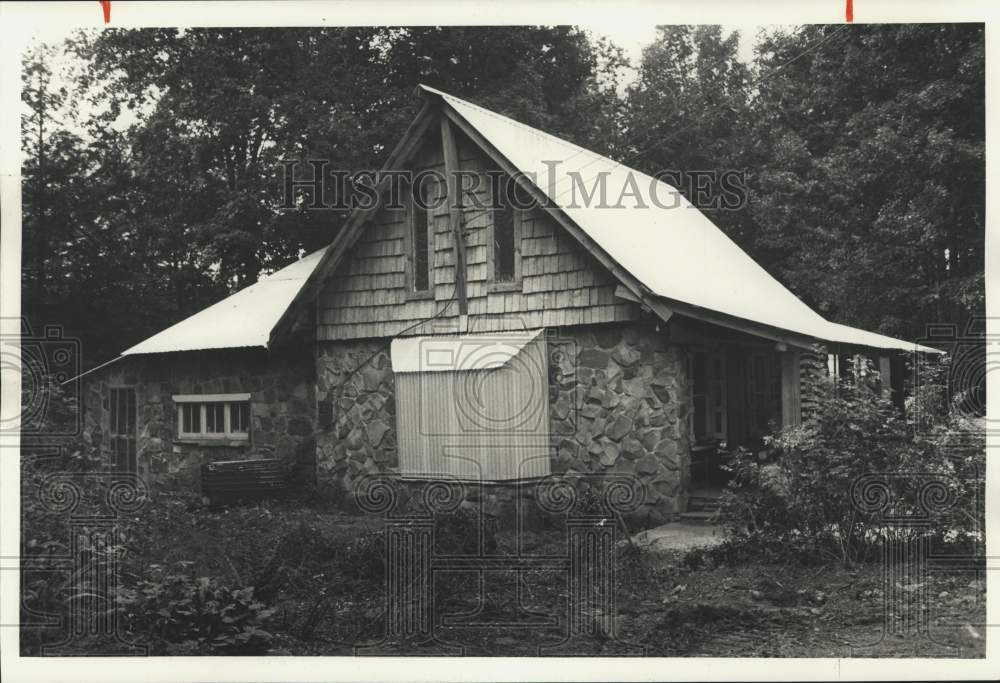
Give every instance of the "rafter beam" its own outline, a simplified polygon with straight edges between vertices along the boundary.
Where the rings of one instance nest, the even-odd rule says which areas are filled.
[[[455,286],[460,316],[468,316],[467,287],[466,248],[464,232],[462,199],[460,195],[461,189],[458,176],[459,167],[458,150],[452,125],[447,117],[441,116],[440,124],[449,210],[450,230],[453,236],[455,252]]]

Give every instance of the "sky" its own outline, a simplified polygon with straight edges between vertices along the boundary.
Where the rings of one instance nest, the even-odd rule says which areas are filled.
[[[630,23],[623,23],[608,25],[604,24],[598,25],[583,24],[582,27],[598,35],[603,35],[622,48],[634,65],[639,64],[642,48],[652,42],[656,35],[656,26],[652,24]],[[757,25],[732,25],[722,24],[724,36],[728,36],[732,31],[736,30],[740,31],[739,56],[742,61],[749,63],[753,56],[754,39],[761,26]]]

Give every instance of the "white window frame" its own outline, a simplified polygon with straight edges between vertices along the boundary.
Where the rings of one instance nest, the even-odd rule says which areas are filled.
[[[228,441],[249,441],[251,429],[248,410],[248,422],[246,431],[232,431],[232,419],[233,407],[242,404],[247,404],[249,409],[250,393],[234,393],[232,394],[211,394],[173,395],[172,399],[176,406],[178,439],[204,441],[211,440]],[[224,429],[220,432],[207,432],[207,406],[220,404],[224,405]],[[184,405],[196,404],[199,410],[200,420],[200,431],[194,432],[184,431],[183,413]]]

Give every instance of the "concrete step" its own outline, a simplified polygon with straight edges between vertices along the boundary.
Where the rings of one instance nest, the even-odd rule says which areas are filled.
[[[693,497],[689,499],[688,506],[688,511],[716,511],[720,509],[720,501],[716,498],[709,498]]]
[[[713,525],[719,523],[720,519],[720,513],[717,510],[713,511],[689,511],[680,514],[680,521],[691,524],[700,524]]]

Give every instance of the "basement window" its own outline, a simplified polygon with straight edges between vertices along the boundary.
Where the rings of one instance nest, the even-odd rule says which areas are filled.
[[[249,441],[250,431],[250,393],[241,394],[187,395],[174,395],[172,399],[177,407],[177,429],[178,439],[182,441],[203,441],[236,442]]]

